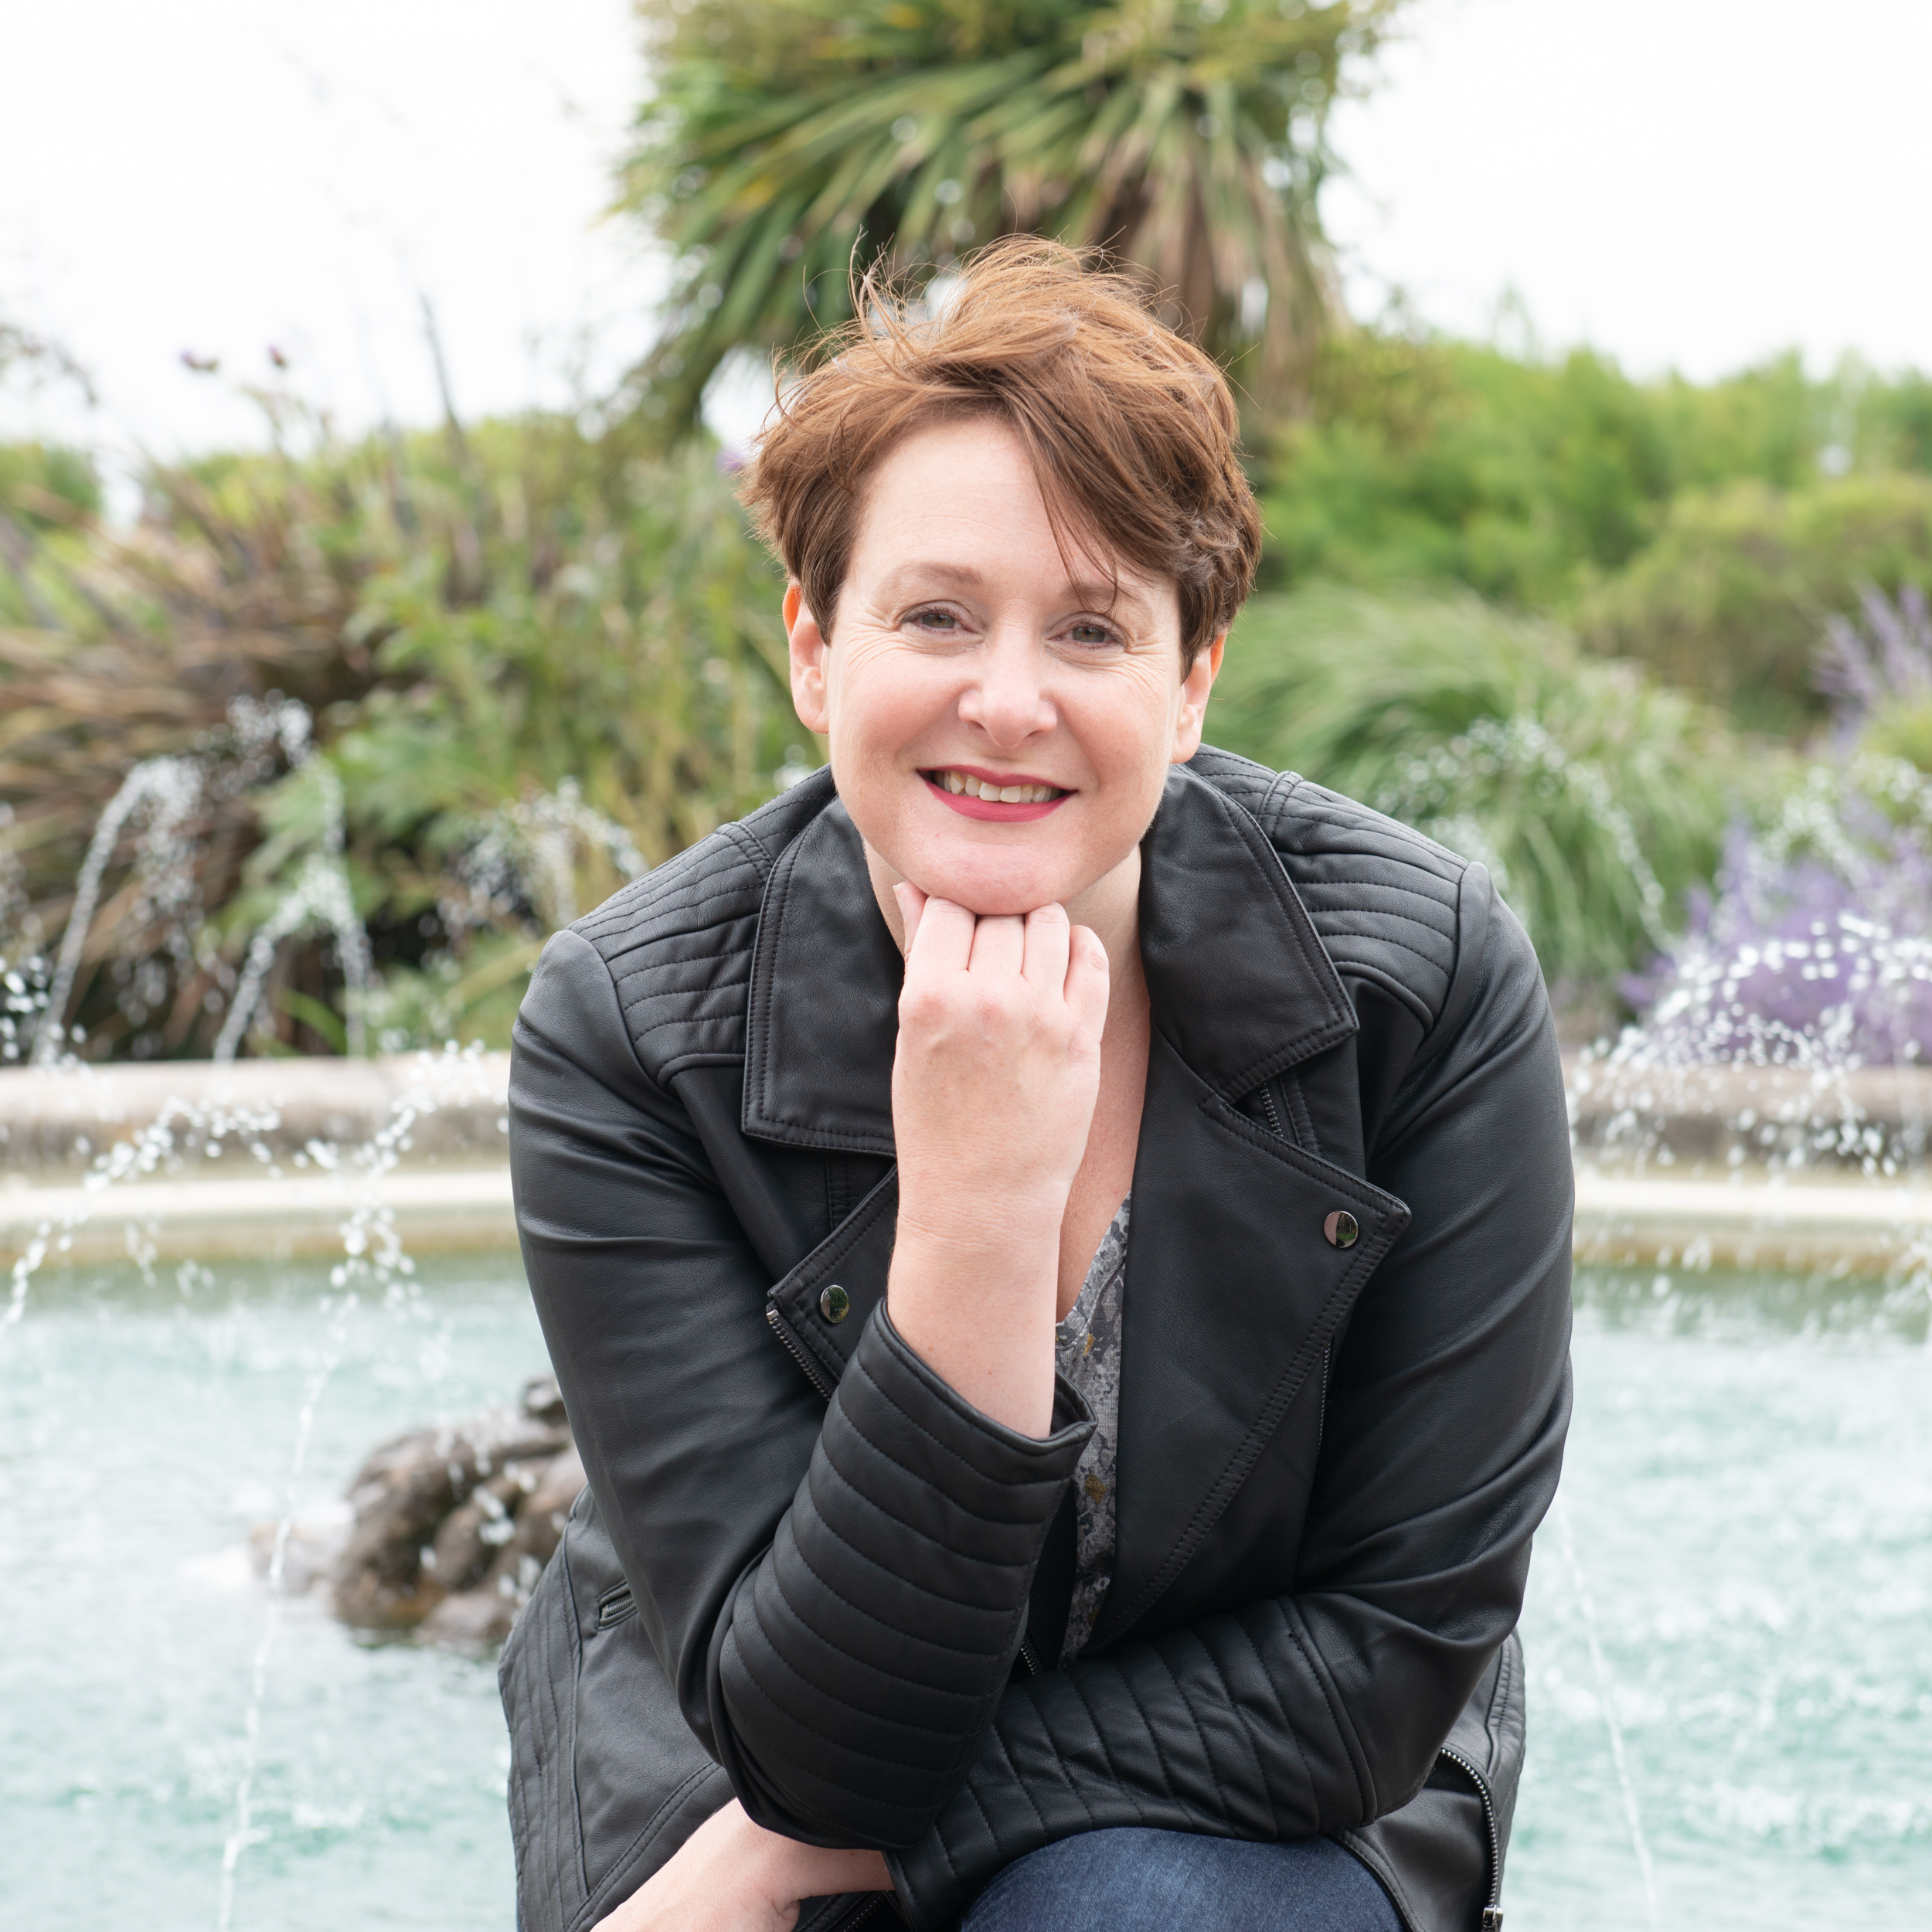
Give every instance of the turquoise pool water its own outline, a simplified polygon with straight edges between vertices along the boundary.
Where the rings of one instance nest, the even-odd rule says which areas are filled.
[[[285,1506],[326,1505],[369,1446],[390,1433],[509,1395],[543,1355],[515,1263],[507,1258],[430,1262],[406,1304],[323,1311],[325,1270],[46,1270],[19,1325],[0,1339],[0,1920],[12,1927],[133,1922],[152,1932],[206,1928],[510,1932],[510,1859],[502,1805],[506,1746],[489,1668],[403,1645],[359,1643],[304,1597],[272,1610],[246,1554],[248,1529]],[[1916,1928],[1932,1895],[1932,1399],[1923,1301],[1851,1285],[1593,1273],[1579,1281],[1577,1410],[1560,1510],[1539,1539],[1526,1617],[1532,1741],[1504,1899],[1512,1932],[1647,1927],[1673,1927]],[[301,1410],[314,1398],[303,1470],[290,1479]]]

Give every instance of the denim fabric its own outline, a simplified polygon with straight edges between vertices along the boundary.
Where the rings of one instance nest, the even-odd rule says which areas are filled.
[[[1155,1829],[1122,1828],[1078,1834],[1019,1859],[998,1873],[966,1913],[961,1932],[1402,1932],[1393,1906],[1370,1872],[1345,1849],[1322,1838],[1265,1844]]]

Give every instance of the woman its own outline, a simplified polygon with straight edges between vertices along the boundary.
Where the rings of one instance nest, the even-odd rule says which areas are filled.
[[[798,715],[830,743],[829,768],[641,880],[549,945],[518,1022],[511,1110],[517,1202],[528,1271],[590,1482],[504,1658],[521,1911],[526,1932],[910,1923],[927,1928],[1211,1927],[1434,1932],[1492,1924],[1523,1736],[1518,1614],[1533,1531],[1555,1488],[1567,1410],[1570,1156],[1556,1053],[1535,957],[1479,867],[1306,782],[1202,748],[1202,715],[1260,540],[1223,379],[1117,283],[1053,247],[1009,243],[980,257],[934,322],[869,292],[866,318],[787,394],[746,492],[791,578],[783,604]]]

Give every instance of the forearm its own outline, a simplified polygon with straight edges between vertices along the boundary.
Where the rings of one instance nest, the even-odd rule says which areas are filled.
[[[1107,955],[1090,930],[1071,929],[1062,907],[986,920],[903,886],[898,889],[910,938],[893,1077],[893,1114],[899,1172],[899,1219],[886,1301],[896,1330],[923,1363],[982,1415],[1029,1437],[1043,1437],[1052,1426],[1060,1241],[1070,1192],[1086,1146],[1097,1092],[1108,984]]]
[[[1006,1864],[1062,1838],[1091,1831],[1133,1826],[1269,1843],[1357,1828],[1406,1802],[1429,1774],[1445,1733],[1513,1623],[1521,1570],[1495,1575],[1492,1600],[1451,1639],[1400,1624],[1341,1602],[1267,1601],[1014,1685],[961,1787],[917,1844],[889,1855],[896,1889],[914,1927],[940,1932]],[[1373,1646],[1380,1680],[1372,1698],[1345,1697],[1347,1663],[1330,1654],[1338,1638]]]
[[[726,1719],[714,1729],[733,1784],[754,1821],[828,1844],[907,1845],[917,1840],[960,1783],[1009,1681],[1039,1550],[1092,1425],[1081,1415],[1042,1440],[998,1423],[971,1406],[903,1342],[883,1309],[872,1318],[835,1395],[808,1472],[767,1556],[742,1579],[712,1656],[708,1703]]]

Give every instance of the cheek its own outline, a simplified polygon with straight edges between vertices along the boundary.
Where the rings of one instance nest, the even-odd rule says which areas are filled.
[[[1152,675],[1140,672],[1131,682],[1126,679],[1090,709],[1086,734],[1090,757],[1102,777],[1134,792],[1160,790],[1172,750],[1179,710],[1179,692]]]
[[[856,768],[889,763],[947,709],[954,696],[937,666],[855,641],[853,647],[828,686],[830,733],[835,750]]]

